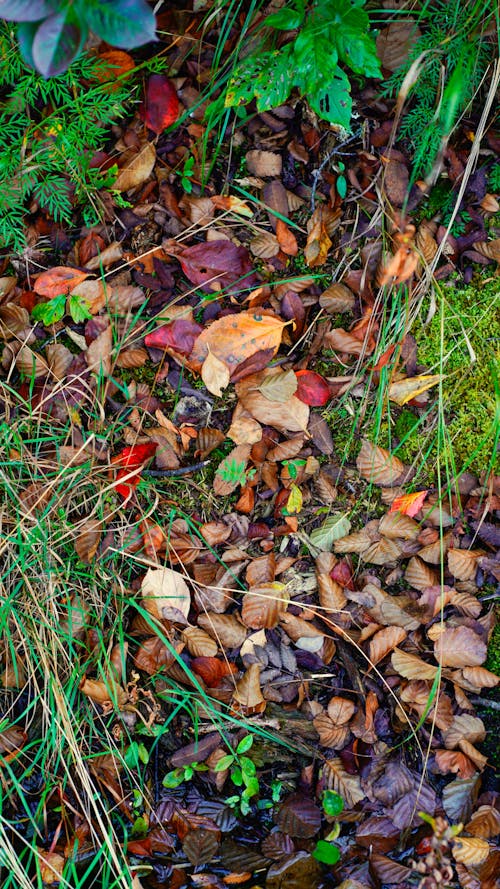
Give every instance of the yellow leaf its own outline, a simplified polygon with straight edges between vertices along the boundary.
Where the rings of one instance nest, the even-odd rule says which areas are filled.
[[[285,322],[273,315],[261,314],[257,311],[251,312],[241,312],[237,315],[227,315],[217,320],[199,335],[195,342],[190,359],[196,370],[202,365],[210,350],[232,373],[238,364],[246,360],[256,353],[263,350],[270,350],[272,356],[279,347]]]
[[[230,374],[226,365],[209,350],[208,354],[203,363],[201,371],[201,376],[207,388],[214,396],[221,397],[223,389],[227,387],[230,381]]]
[[[293,484],[290,490],[290,494],[288,498],[286,506],[286,510],[288,514],[293,514],[298,513],[301,511],[303,503],[303,497],[302,493],[300,489],[297,485]]]
[[[442,376],[438,374],[434,375],[421,375],[400,380],[392,383],[389,387],[388,393],[391,400],[402,406],[411,400],[422,394],[430,388],[440,382]]]

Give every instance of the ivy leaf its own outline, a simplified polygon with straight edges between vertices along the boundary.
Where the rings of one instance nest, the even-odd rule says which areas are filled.
[[[133,48],[149,42],[156,40],[156,21],[153,11],[144,0],[116,0],[112,3],[101,0],[92,0],[85,4],[85,14],[90,28],[102,39],[114,46],[125,48]]]
[[[65,71],[82,50],[88,31],[86,27],[81,25],[75,18],[71,7],[67,7],[64,11],[50,16],[43,21],[37,29],[32,44],[32,56],[35,67],[45,78],[53,77]]]
[[[47,302],[37,304],[32,311],[32,315],[35,321],[40,321],[46,326],[53,324],[59,321],[64,317],[66,309],[66,294],[59,294]]]

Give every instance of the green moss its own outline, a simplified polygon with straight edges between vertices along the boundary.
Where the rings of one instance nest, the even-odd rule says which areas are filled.
[[[500,620],[496,625],[491,636],[488,647],[488,654],[485,666],[487,669],[500,676]],[[497,615],[500,611],[500,609],[497,609]]]

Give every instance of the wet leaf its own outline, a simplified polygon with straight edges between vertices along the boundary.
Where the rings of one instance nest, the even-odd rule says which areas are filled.
[[[183,850],[191,864],[197,866],[201,866],[209,862],[217,852],[219,845],[219,840],[218,835],[215,831],[198,828],[189,832],[183,842]]]
[[[324,766],[324,778],[327,789],[332,789],[341,796],[345,803],[346,809],[351,809],[366,796],[361,787],[360,779],[358,775],[348,773],[340,758],[336,757],[327,761]]]
[[[88,277],[88,272],[83,272],[78,269],[62,266],[53,268],[41,273],[36,280],[33,288],[36,293],[51,299],[61,294],[69,294],[76,287]]]
[[[299,370],[294,373],[297,379],[297,390],[296,394],[299,399],[310,406],[324,406],[330,399],[330,389],[325,379],[320,375],[312,371],[306,370]]]
[[[150,142],[146,142],[138,152],[130,155],[123,166],[120,170],[113,186],[116,191],[122,192],[126,192],[143,184],[149,177],[152,172],[156,159],[156,153],[155,146]]]
[[[153,74],[148,79],[146,89],[144,105],[140,110],[141,115],[145,121],[147,127],[157,134],[161,133],[175,122],[179,115],[180,105],[176,90],[172,82],[163,74]]]
[[[277,822],[282,832],[290,836],[304,839],[312,837],[318,832],[321,826],[321,811],[312,799],[301,793],[296,793],[290,795],[280,806],[277,816]]]

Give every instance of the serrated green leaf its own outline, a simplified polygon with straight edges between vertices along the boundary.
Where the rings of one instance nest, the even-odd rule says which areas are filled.
[[[316,845],[312,853],[313,857],[320,862],[330,865],[336,864],[340,858],[340,851],[338,847],[331,843],[329,843],[324,840],[319,840]]]
[[[329,516],[320,527],[313,530],[310,535],[310,540],[315,546],[324,551],[331,551],[333,543],[337,540],[345,536],[349,533],[352,524],[346,514],[338,514]]]
[[[92,317],[92,315],[89,309],[88,304],[85,299],[76,294],[71,294],[68,299],[68,311],[75,323],[79,323]]]
[[[35,320],[41,322],[47,326],[55,323],[61,320],[64,316],[66,308],[66,294],[60,294],[45,303],[40,303],[35,306],[32,311],[32,315]]]
[[[241,739],[237,746],[236,750],[237,754],[242,754],[248,752],[251,748],[253,744],[254,738],[252,734],[248,734]]]

